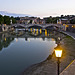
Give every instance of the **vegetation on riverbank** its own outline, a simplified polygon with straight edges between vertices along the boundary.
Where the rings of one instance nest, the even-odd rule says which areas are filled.
[[[10,25],[10,21],[11,19],[13,24],[16,23],[16,19],[12,16],[10,17],[5,15],[5,16],[0,15],[0,24],[5,24]]]

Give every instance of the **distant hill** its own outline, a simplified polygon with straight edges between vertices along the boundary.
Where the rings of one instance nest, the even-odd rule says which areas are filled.
[[[31,17],[31,15],[25,14],[19,14],[11,13],[4,11],[0,11],[0,14],[3,15],[16,17],[23,17],[27,16]]]

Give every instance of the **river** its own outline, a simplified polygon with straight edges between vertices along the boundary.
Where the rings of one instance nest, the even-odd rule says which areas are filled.
[[[34,32],[26,32],[21,36],[12,35],[11,33],[6,33],[0,34],[0,75],[20,75],[25,69],[34,64],[40,63],[41,62],[47,59],[47,57],[53,53],[54,49],[54,47],[58,46],[57,45],[56,38],[58,38],[54,36],[56,35],[60,36],[60,34],[59,34],[55,31],[51,31],[47,30],[44,32],[43,32],[39,30],[37,33],[36,29]],[[36,35],[35,33],[36,31]]]

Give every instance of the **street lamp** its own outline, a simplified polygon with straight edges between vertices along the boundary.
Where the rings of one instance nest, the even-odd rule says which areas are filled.
[[[59,60],[62,56],[62,50],[59,44],[58,45],[58,46],[54,48],[55,50],[55,54],[58,60],[57,62],[58,66],[58,70],[56,71],[58,71],[58,75],[59,75],[59,70],[60,60]]]
[[[55,50],[55,54],[57,58],[58,58],[62,56],[62,50]]]
[[[55,49],[55,54],[57,58],[60,58],[62,55],[62,49],[59,43],[57,46],[58,47],[53,48]]]

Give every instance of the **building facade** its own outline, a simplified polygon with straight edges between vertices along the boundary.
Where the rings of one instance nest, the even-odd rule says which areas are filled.
[[[20,20],[17,20],[17,23],[24,24],[45,24],[45,21],[44,20],[39,18],[40,17],[20,17]]]
[[[58,21],[57,19],[57,24],[69,24],[71,22],[67,19],[59,19]]]

